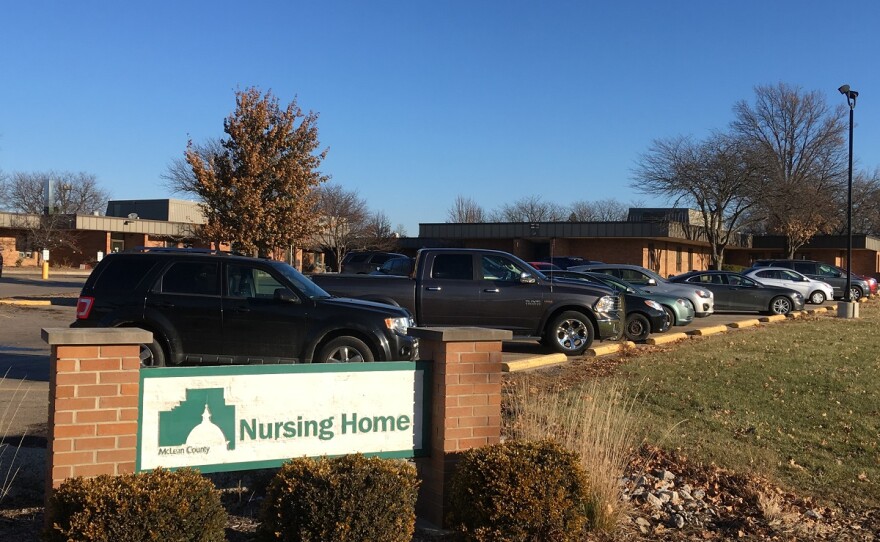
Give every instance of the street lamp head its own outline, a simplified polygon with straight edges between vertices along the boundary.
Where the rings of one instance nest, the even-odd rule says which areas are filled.
[[[844,84],[838,89],[840,93],[846,96],[848,104],[852,110],[855,106],[856,100],[859,94],[857,91],[852,90],[848,84]]]

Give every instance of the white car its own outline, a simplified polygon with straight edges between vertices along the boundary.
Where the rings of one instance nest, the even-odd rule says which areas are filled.
[[[828,283],[812,279],[796,271],[780,267],[760,267],[749,270],[743,274],[765,285],[780,286],[795,290],[802,294],[807,301],[814,304],[821,304],[827,299],[833,299],[834,294],[833,287]]]

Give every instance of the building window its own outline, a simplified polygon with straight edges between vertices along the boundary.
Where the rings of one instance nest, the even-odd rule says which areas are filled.
[[[681,247],[676,247],[676,271],[681,273],[682,269],[682,251]]]

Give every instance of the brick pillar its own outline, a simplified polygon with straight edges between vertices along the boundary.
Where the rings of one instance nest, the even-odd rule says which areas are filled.
[[[430,449],[430,456],[416,460],[422,482],[417,505],[419,516],[438,527],[444,526],[447,507],[448,487],[461,451],[500,442],[501,426],[501,341],[511,339],[511,332],[484,328],[416,328],[410,330],[410,334],[420,339],[420,359],[433,361]]]
[[[136,328],[90,329],[51,328],[42,330],[42,337],[52,348],[50,360],[49,414],[47,448],[47,496],[67,478],[79,476],[91,477],[103,474],[116,475],[135,471],[138,412],[139,377],[139,344],[152,342],[152,333]]]

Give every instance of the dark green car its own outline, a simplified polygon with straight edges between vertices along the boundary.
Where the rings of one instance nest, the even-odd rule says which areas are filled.
[[[682,298],[667,294],[657,293],[650,293],[617,278],[603,273],[591,272],[555,271],[543,271],[545,275],[556,278],[573,279],[586,279],[606,285],[617,291],[627,293],[639,295],[657,302],[662,306],[670,326],[683,326],[689,324],[695,317],[693,306]]]

